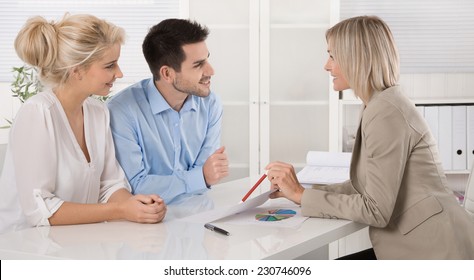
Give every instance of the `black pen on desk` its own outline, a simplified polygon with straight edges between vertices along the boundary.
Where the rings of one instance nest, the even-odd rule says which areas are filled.
[[[221,228],[215,226],[209,223],[207,223],[203,226],[206,228],[213,231],[229,236],[230,234],[229,232]]]

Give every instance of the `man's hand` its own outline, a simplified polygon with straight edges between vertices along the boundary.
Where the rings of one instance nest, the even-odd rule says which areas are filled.
[[[226,148],[223,146],[218,149],[211,155],[209,157],[204,164],[203,169],[204,177],[205,181],[208,186],[213,185],[219,182],[223,178],[229,175],[228,161],[227,156],[224,152]]]

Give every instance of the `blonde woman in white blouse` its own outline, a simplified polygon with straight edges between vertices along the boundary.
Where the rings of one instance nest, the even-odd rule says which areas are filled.
[[[124,38],[124,29],[90,15],[67,15],[59,22],[47,22],[42,16],[29,19],[15,40],[15,50],[22,60],[38,69],[41,81],[46,89],[23,104],[16,116],[12,128],[0,185],[0,233],[37,226],[91,223],[122,219],[143,223],[156,223],[163,220],[167,208],[159,195],[132,195],[123,171],[116,161],[113,142],[109,125],[109,113],[102,103],[90,97],[92,93],[103,97],[109,94],[115,80],[123,75],[117,63]]]

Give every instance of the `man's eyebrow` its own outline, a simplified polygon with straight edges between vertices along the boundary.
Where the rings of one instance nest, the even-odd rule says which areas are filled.
[[[207,60],[209,58],[210,54],[209,52],[208,55],[205,59],[204,59],[196,61],[192,64],[195,66],[197,66],[201,64]]]

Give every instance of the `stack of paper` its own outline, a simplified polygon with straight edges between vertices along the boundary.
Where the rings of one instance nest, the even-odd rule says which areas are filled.
[[[351,153],[319,152],[321,151],[311,151],[307,152],[306,165],[297,175],[299,182],[303,184],[330,184],[342,182],[349,179],[349,170],[351,158]]]

